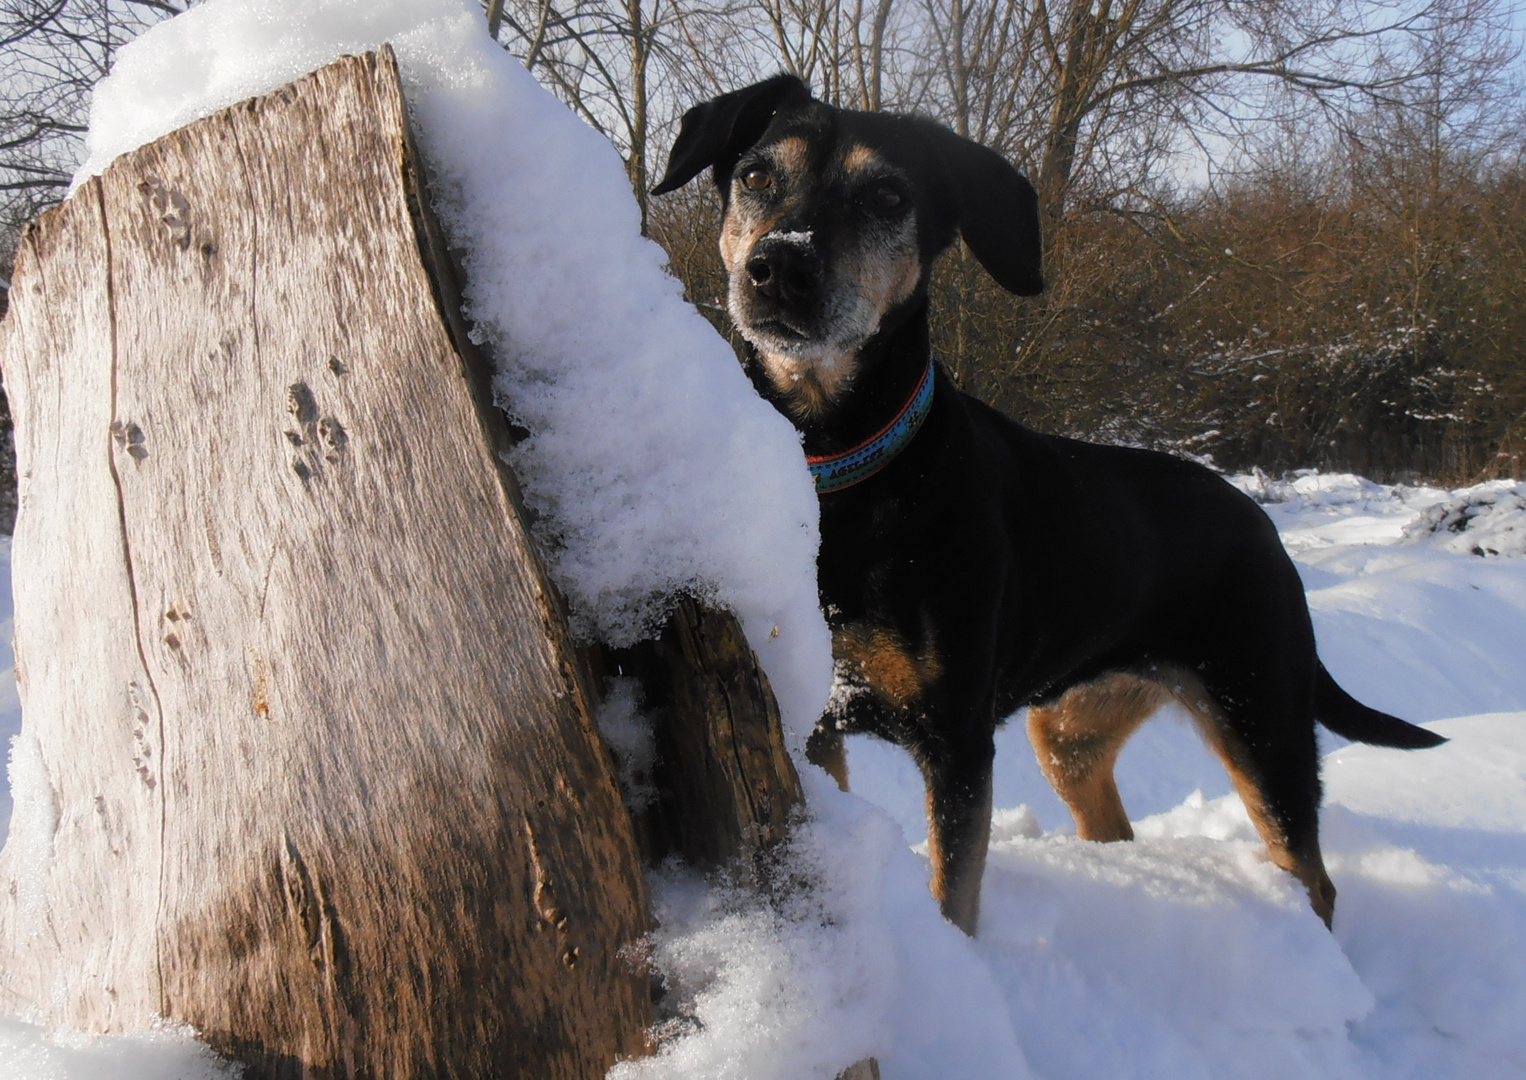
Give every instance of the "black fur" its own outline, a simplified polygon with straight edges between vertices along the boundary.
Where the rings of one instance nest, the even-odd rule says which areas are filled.
[[[1070,690],[1119,673],[1211,698],[1204,705],[1265,808],[1262,834],[1309,888],[1315,908],[1328,920],[1334,897],[1318,848],[1319,769],[1314,720],[1348,737],[1402,748],[1436,745],[1440,737],[1356,703],[1323,671],[1301,584],[1270,520],[1252,500],[1203,467],[1165,454],[1085,443],[1030,431],[965,394],[938,367],[932,411],[917,437],[882,473],[821,499],[820,594],[845,664],[898,662],[919,680],[911,697],[871,678],[841,715],[827,717],[812,740],[812,756],[831,766],[844,730],[867,730],[908,748],[925,774],[932,816],[934,887],[949,916],[973,934],[989,824],[993,733],[999,721],[1023,706],[1052,705]],[[658,193],[675,189],[709,166],[735,226],[769,227],[758,251],[787,229],[796,255],[816,267],[793,294],[768,291],[768,268],[751,251],[732,255],[733,307],[763,325],[777,316],[803,326],[832,305],[812,293],[831,287],[830,267],[882,250],[911,213],[919,272],[914,289],[885,309],[874,332],[852,351],[852,377],[807,401],[761,348],[750,348],[749,367],[758,389],[797,423],[808,455],[839,453],[878,431],[906,400],[926,365],[929,348],[927,277],[934,260],[958,235],[1002,286],[1024,296],[1041,290],[1038,205],[1032,186],[1000,156],[925,120],[834,109],[813,101],[800,81],[784,75],[690,109]],[[852,146],[872,151],[878,173],[910,203],[871,212],[842,155]],[[786,139],[810,149],[798,173],[786,173],[767,153]],[[741,184],[750,169],[770,182],[756,193]],[[899,652],[871,655],[885,642],[899,643]]]

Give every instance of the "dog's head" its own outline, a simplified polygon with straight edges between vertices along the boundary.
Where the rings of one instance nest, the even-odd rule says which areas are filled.
[[[852,380],[859,351],[877,333],[892,328],[923,302],[931,263],[958,235],[1001,286],[1018,295],[1035,295],[1043,289],[1037,199],[1033,187],[1002,156],[925,119],[841,110],[814,100],[800,79],[782,75],[695,106],[687,112],[656,195],[677,189],[709,167],[726,208],[720,246],[729,279],[728,307],[740,333],[756,348],[771,378],[782,387],[792,385],[825,405]]]

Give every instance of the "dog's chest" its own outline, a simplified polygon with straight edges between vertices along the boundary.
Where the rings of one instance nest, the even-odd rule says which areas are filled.
[[[901,497],[871,498],[856,489],[823,497],[820,522],[821,536],[818,558],[818,583],[824,605],[841,613],[844,620],[876,619],[885,608],[892,607],[895,596],[915,587],[909,573],[924,556],[916,531],[908,526]]]

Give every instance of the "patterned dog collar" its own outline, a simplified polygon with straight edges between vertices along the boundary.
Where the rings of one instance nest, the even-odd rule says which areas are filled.
[[[933,365],[931,358],[916,388],[896,416],[877,434],[853,448],[838,454],[806,457],[818,494],[841,490],[856,484],[880,471],[906,447],[918,431],[930,411],[933,394]]]

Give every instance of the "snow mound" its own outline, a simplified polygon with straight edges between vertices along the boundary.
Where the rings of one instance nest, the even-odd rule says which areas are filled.
[[[1353,812],[1399,824],[1503,834],[1526,834],[1526,714],[1514,712],[1442,720],[1424,725],[1451,741],[1424,753],[1406,754],[1396,761],[1392,751],[1373,746],[1350,745],[1327,757],[1324,770],[1327,805],[1346,807]],[[1395,769],[1402,769],[1402,782],[1396,782]]]
[[[1090,844],[1060,833],[1035,833],[1027,810],[1009,811],[994,834],[978,945],[997,980],[1033,1071],[1050,1079],[1181,1077],[1242,1080],[1517,1077],[1526,1075],[1526,979],[1519,968],[1526,932],[1526,712],[1451,719],[1427,725],[1453,741],[1435,750],[1413,753],[1349,745],[1327,758],[1323,847],[1340,893],[1333,936],[1313,917],[1297,883],[1271,865],[1238,798],[1190,796],[1173,810],[1137,822],[1133,844]]]
[[[1195,835],[1181,814],[1172,826],[1152,829],[1146,820],[1133,844],[1093,844],[1062,835],[1006,839],[993,845],[983,896],[981,947],[997,975],[1019,1038],[1035,1071],[1048,1078],[1137,1077],[1266,1078],[1363,1076],[1362,1051],[1348,1040],[1347,1026],[1370,1014],[1375,1000],[1289,876],[1271,866],[1247,818],[1233,839]],[[1244,816],[1237,799],[1196,806],[1215,832],[1223,817]]]
[[[1448,551],[1479,556],[1526,557],[1526,485],[1509,481],[1496,481],[1456,491],[1448,498],[1428,508],[1405,528],[1405,539],[1415,542],[1448,536],[1441,545]]]
[[[1226,477],[1230,482],[1262,504],[1284,504],[1297,509],[1369,504],[1373,501],[1395,499],[1398,488],[1380,484],[1356,475],[1323,473],[1316,470],[1299,470],[1284,478],[1272,477],[1258,468],[1249,473]]]
[[[1327,758],[1324,839],[1331,872],[1339,888],[1337,939],[1379,1004],[1354,1030],[1353,1037],[1374,1051],[1382,1078],[1526,1077],[1526,983],[1520,964],[1526,942],[1526,713],[1516,712],[1444,720],[1426,725],[1452,741],[1422,753],[1407,754],[1350,745]]]

